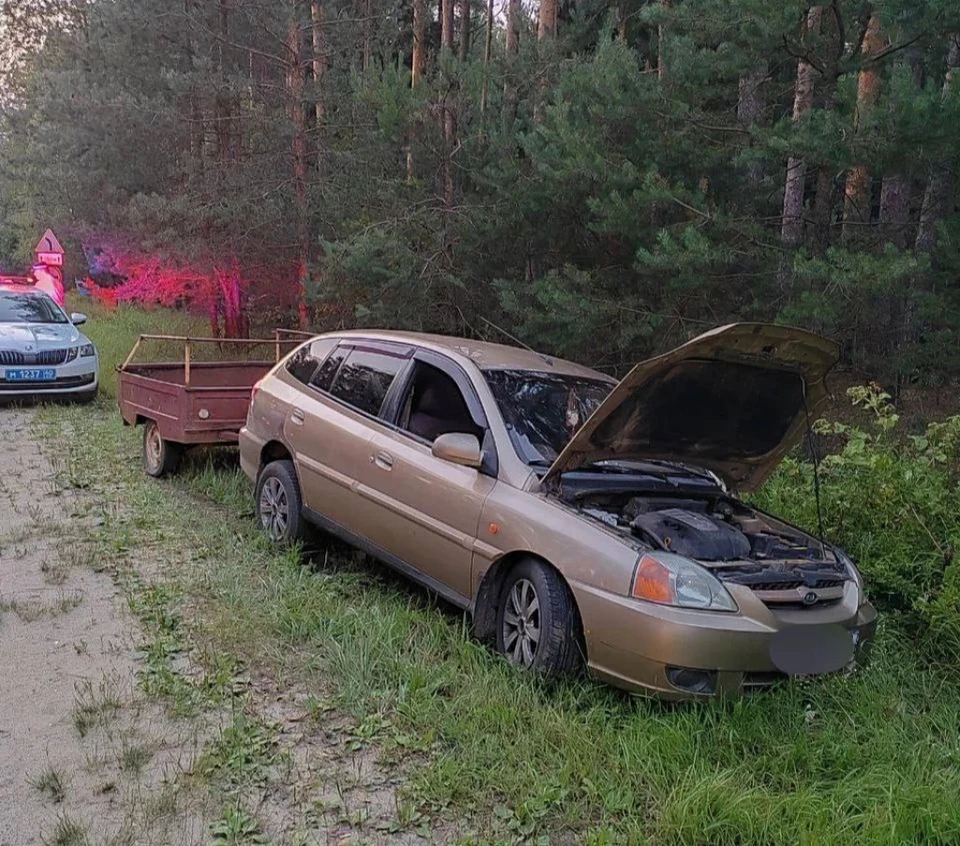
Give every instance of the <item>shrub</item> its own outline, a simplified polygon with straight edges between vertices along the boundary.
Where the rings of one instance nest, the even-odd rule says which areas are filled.
[[[825,537],[847,551],[863,573],[869,597],[881,609],[898,617],[940,655],[960,656],[960,568],[955,555],[960,543],[960,416],[929,425],[922,436],[902,436],[898,429],[898,418],[888,396],[876,385],[849,389],[848,393],[854,404],[871,412],[871,423],[865,428],[819,420],[814,431],[838,438],[843,447],[820,462],[821,500]],[[789,457],[758,495],[757,504],[816,533],[817,521],[812,462]]]

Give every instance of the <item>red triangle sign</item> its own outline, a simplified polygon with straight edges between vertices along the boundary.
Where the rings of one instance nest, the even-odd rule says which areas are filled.
[[[35,248],[35,253],[57,253],[62,254],[65,252],[62,246],[56,236],[51,229],[47,229]]]

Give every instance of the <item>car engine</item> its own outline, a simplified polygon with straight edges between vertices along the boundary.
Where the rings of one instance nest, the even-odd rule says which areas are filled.
[[[850,574],[831,549],[809,535],[771,516],[755,510],[729,495],[719,493],[713,496],[593,495],[581,502],[581,511],[655,549],[672,552],[703,564],[723,581],[743,584],[763,593],[765,601],[778,602],[783,607],[796,601],[798,588],[817,590],[815,605],[837,601]]]
[[[716,516],[678,508],[669,508],[662,510],[638,514],[630,524],[633,532],[641,537],[650,539],[657,545],[672,552],[697,560],[712,561],[727,561],[749,557],[751,550],[751,544],[747,537],[738,527]]]

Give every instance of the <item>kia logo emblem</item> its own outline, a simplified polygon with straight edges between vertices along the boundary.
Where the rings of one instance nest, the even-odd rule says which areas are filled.
[[[818,600],[818,596],[815,592],[811,591],[805,594],[802,600],[804,605],[811,605],[815,604]]]

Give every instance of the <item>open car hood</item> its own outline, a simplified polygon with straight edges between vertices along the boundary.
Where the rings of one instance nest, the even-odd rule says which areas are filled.
[[[838,344],[801,329],[765,324],[739,323],[716,328],[663,355],[641,362],[620,382],[560,453],[542,481],[559,478],[562,473],[605,460],[665,460],[697,466],[714,472],[731,487],[743,491],[756,489],[806,433],[807,419],[815,420],[829,398],[824,378],[838,359]]]

